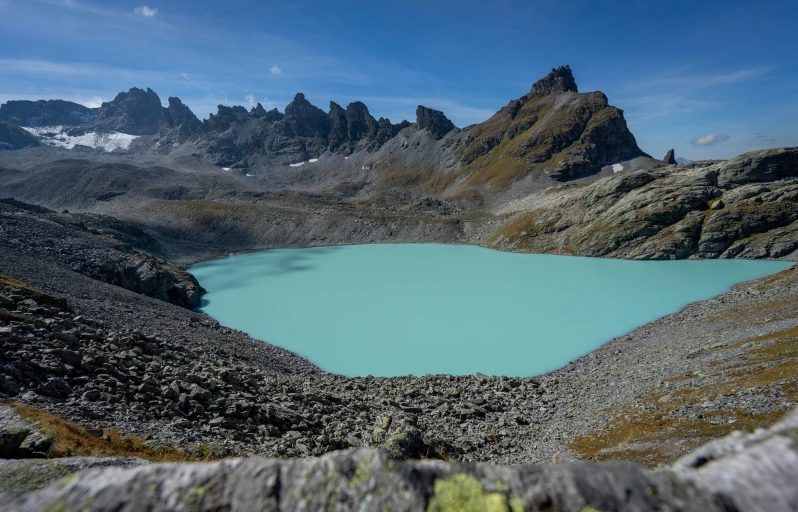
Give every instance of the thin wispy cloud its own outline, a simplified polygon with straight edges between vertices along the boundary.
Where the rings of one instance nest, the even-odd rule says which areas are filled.
[[[617,104],[624,106],[626,118],[657,118],[666,117],[675,114],[686,114],[710,107],[715,106],[717,102],[706,100],[700,100],[686,97],[682,95],[675,95],[663,94],[661,95],[656,95],[632,97],[625,98],[621,97],[617,99]]]
[[[730,72],[709,74],[703,73],[689,74],[689,73],[676,76],[667,76],[655,77],[638,82],[627,84],[627,88],[636,89],[643,88],[647,90],[665,87],[669,89],[700,89],[743,82],[755,79],[768,73],[773,68],[765,67],[755,67]]]
[[[270,68],[270,73],[274,75],[278,75],[282,74],[282,70],[276,65],[275,65]]]
[[[156,16],[159,12],[157,8],[151,8],[147,5],[143,5],[134,9],[134,13],[140,16],[148,18],[152,18]]]
[[[720,135],[712,133],[707,135],[701,136],[689,142],[693,147],[708,147],[728,141],[731,137],[724,135]]]
[[[776,143],[778,139],[774,137],[761,133],[757,132],[751,138],[751,140],[760,143],[766,143],[771,144]]]
[[[119,15],[119,11],[105,9],[74,0],[30,0],[37,3],[49,5],[64,8],[75,11],[107,17]]]
[[[254,107],[256,103],[256,102],[254,94],[250,93],[245,96],[245,99],[247,103],[250,107]]]

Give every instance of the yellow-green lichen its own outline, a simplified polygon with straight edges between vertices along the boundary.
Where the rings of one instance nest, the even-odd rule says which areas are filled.
[[[363,459],[358,465],[355,470],[355,474],[349,484],[350,489],[352,489],[367,482],[373,476],[373,458],[369,456]]]
[[[434,491],[427,508],[427,512],[520,512],[524,510],[524,503],[518,498],[511,498],[503,492],[485,492],[482,486],[477,479],[470,475],[458,474],[442,479],[436,480],[434,484]]]

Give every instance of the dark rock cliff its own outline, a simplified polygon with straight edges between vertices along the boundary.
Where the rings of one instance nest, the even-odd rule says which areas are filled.
[[[156,135],[163,124],[166,112],[158,95],[148,87],[146,91],[134,87],[127,92],[119,93],[112,101],[103,103],[98,112],[96,118],[92,124],[90,129],[110,132],[119,132],[134,135]]]
[[[12,150],[21,149],[27,147],[34,147],[39,146],[38,139],[23,129],[8,123],[0,121],[0,150]]]
[[[663,163],[664,162],[669,165],[676,165],[677,161],[675,157],[675,153],[674,149],[670,149],[667,153],[663,159]]]
[[[83,105],[68,101],[60,100],[40,100],[38,101],[10,101],[0,106],[0,119],[4,119],[17,125],[29,127],[52,126],[67,126],[85,124],[91,122],[97,113],[97,109],[88,108]]]
[[[435,139],[440,139],[455,128],[454,124],[446,117],[442,111],[432,109],[419,105],[416,112],[416,123],[419,130],[427,129]]]
[[[545,95],[566,92],[578,92],[578,90],[573,74],[569,65],[565,65],[554,69],[545,77],[533,84],[530,94],[535,95]]]

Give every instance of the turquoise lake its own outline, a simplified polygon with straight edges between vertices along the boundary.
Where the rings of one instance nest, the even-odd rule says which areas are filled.
[[[528,376],[549,372],[644,324],[678,310],[690,302],[707,299],[729,290],[734,284],[776,272],[791,266],[785,262],[736,260],[671,261],[633,261],[508,253],[471,246],[428,244],[389,244],[261,251],[200,263],[189,269],[207,290],[201,309],[225,325],[300,354],[327,371],[350,376],[387,376],[447,373]]]

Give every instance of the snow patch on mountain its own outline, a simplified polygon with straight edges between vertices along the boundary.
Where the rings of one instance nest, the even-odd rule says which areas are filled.
[[[67,133],[70,127],[58,126],[47,126],[45,127],[22,127],[27,131],[32,134],[41,138],[43,143],[54,146],[72,149],[78,146],[82,146],[97,149],[102,149],[107,152],[111,152],[117,149],[128,149],[133,140],[137,139],[138,136],[116,132],[102,133],[92,132],[76,136],[72,136]]]

